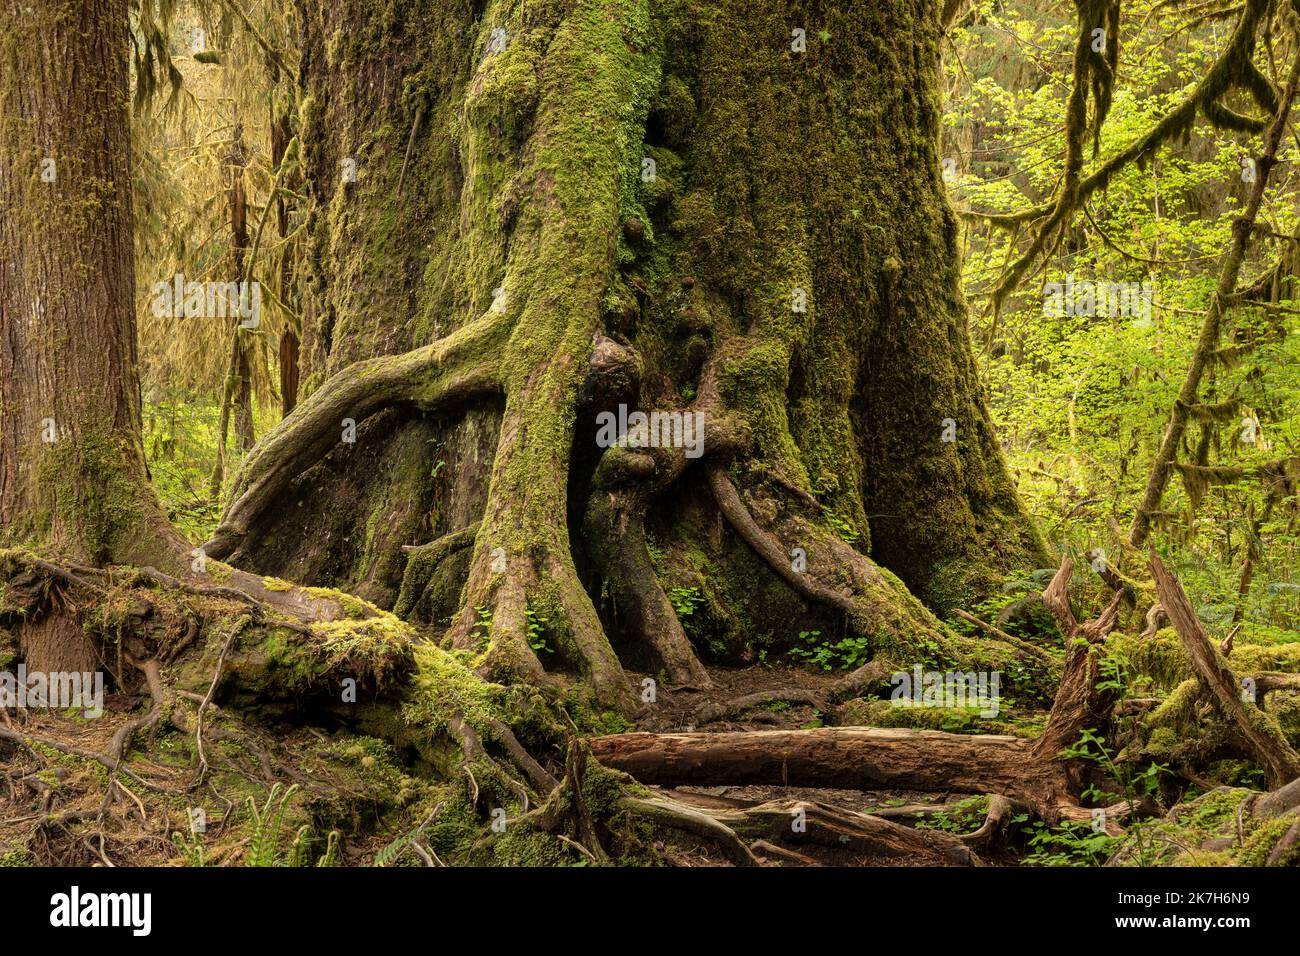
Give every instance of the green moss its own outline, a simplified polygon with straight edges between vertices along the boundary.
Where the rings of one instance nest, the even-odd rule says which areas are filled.
[[[1219,848],[1215,842],[1230,839],[1236,844],[1237,818],[1242,815],[1244,828],[1252,827],[1250,817],[1238,813],[1244,801],[1257,794],[1253,791],[1223,787],[1179,805],[1165,818],[1145,823],[1130,830],[1124,841],[1115,853],[1114,862],[1123,865],[1188,865],[1201,866],[1218,865],[1233,860],[1239,847]]]
[[[33,500],[24,511],[22,521],[5,530],[4,539],[41,543],[95,562],[110,560],[120,563],[152,564],[160,560],[147,516],[151,502],[150,494],[141,495],[143,476],[139,471],[139,458],[127,435],[105,435],[85,430],[79,437],[69,437],[38,448]]]
[[[1270,819],[1255,827],[1235,858],[1236,866],[1259,867],[1265,865],[1276,844],[1296,822],[1296,818],[1284,816],[1274,819]],[[1283,866],[1290,866],[1300,862],[1300,846],[1296,846],[1276,864]]]
[[[996,718],[983,718],[977,708],[962,708],[899,706],[888,700],[855,699],[846,703],[840,723],[850,726],[892,727],[940,730],[952,733],[983,734],[1007,734],[1029,738],[1036,736],[1040,724],[1017,719],[1014,714],[1002,710]]]
[[[1133,828],[1115,857],[1115,862],[1126,865],[1229,866],[1263,866],[1277,843],[1296,821],[1294,815],[1268,819],[1253,817],[1246,802],[1258,796],[1258,791],[1239,788],[1222,787],[1176,806],[1166,818],[1145,823]],[[1300,855],[1293,851],[1281,865],[1293,865]]]
[[[363,620],[344,620],[311,624],[307,632],[270,623],[247,627],[231,645],[223,665],[223,680],[234,685],[239,698],[232,703],[255,710],[278,708],[307,696],[326,696],[342,702],[346,681],[354,681],[359,701],[400,693],[414,668],[410,627],[389,614],[383,614]],[[202,694],[209,686],[216,660],[228,636],[231,622],[223,622],[211,629],[202,655],[186,659],[176,668],[179,685]]]
[[[0,867],[28,867],[36,865],[36,859],[32,852],[25,847],[8,847],[0,846]]]
[[[1135,671],[1152,678],[1156,687],[1169,690],[1194,677],[1191,665],[1176,633],[1172,628],[1164,628],[1149,640],[1117,631],[1108,637],[1106,646],[1127,659]],[[1235,674],[1242,675],[1265,671],[1300,673],[1300,643],[1264,644],[1236,643],[1226,661]]]
[[[1300,748],[1300,694],[1284,692],[1275,692],[1269,696],[1267,703],[1268,711],[1276,721],[1282,732],[1294,748]]]
[[[573,854],[564,844],[553,836],[523,827],[511,827],[507,825],[507,830],[491,843],[492,864],[496,865],[532,867],[567,865],[573,861]]]
[[[487,731],[491,720],[498,716],[505,688],[482,680],[469,668],[442,649],[430,644],[421,644],[414,649],[416,667],[412,690],[404,709],[407,721],[437,728],[445,727],[451,716],[460,714],[480,735]]]

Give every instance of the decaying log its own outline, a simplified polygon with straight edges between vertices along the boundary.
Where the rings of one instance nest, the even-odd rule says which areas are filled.
[[[801,730],[772,730],[717,733],[628,733],[592,738],[592,754],[604,765],[629,773],[644,784],[662,786],[766,785],[870,790],[896,788],[967,793],[1009,792],[1030,784],[1035,775],[1029,765],[1033,741],[1002,735],[962,735],[936,731],[890,728],[836,727]]]
[[[1044,604],[1057,620],[1066,641],[1066,660],[1061,683],[1043,733],[1034,742],[1033,752],[1040,760],[1054,760],[1063,749],[1076,743],[1085,729],[1103,729],[1109,722],[1119,693],[1114,690],[1099,690],[1097,686],[1096,657],[1094,651],[1116,625],[1123,594],[1118,591],[1098,619],[1079,624],[1069,604],[1068,589],[1073,572],[1073,560],[1064,555],[1060,568],[1043,593]]]
[[[1078,785],[1068,761],[1035,757],[1033,740],[1000,735],[962,735],[934,731],[888,728],[833,727],[828,728],[720,733],[628,733],[591,739],[592,755],[606,766],[627,772],[645,784],[666,786],[767,785],[873,790],[893,788],[978,794],[994,793],[1031,807],[1046,819],[1060,820],[1063,806],[1074,804]]]

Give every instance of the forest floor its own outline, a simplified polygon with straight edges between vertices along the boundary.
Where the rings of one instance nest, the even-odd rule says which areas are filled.
[[[344,834],[336,861],[345,865],[370,865],[395,836],[383,818],[391,806],[367,778],[419,771],[360,755],[370,741],[341,728],[278,724],[232,729],[216,706],[206,753],[210,768],[205,779],[196,782],[194,741],[187,735],[161,730],[139,737],[112,790],[107,787],[108,771],[93,755],[109,753],[118,730],[149,711],[148,694],[107,694],[103,716],[93,720],[72,712],[28,711],[4,722],[34,743],[0,775],[0,848],[26,848],[0,853],[0,865],[33,864],[148,866],[195,862],[182,847],[195,844],[187,825],[195,805],[206,807],[203,864],[247,863],[263,833],[247,824],[254,806],[266,814],[275,810],[271,787],[297,785],[304,800],[314,806],[312,825],[338,827]],[[826,691],[841,675],[775,665],[711,670],[712,689],[665,689],[630,729],[650,732],[775,730],[822,726],[822,714],[811,704],[761,703],[718,720],[699,723],[700,710],[764,692]],[[984,812],[966,796],[894,790],[866,791],[800,787],[721,786],[651,788],[684,804],[709,809],[744,809],[775,800],[799,800],[958,831],[977,829]],[[654,847],[664,863],[682,866],[731,865],[715,844],[677,833]],[[798,859],[780,859],[755,851],[765,865],[907,865],[907,859],[875,859],[847,850],[816,846]],[[628,673],[638,687],[645,675]],[[1010,855],[990,862],[1015,862]]]
[[[1177,862],[1163,847],[1191,847],[1195,859],[1255,865],[1290,854],[1288,806],[1253,820],[1262,772],[1244,780],[1242,732],[1198,697],[1197,672],[1229,704],[1239,697],[1237,675],[1196,664],[1230,655],[1238,674],[1254,675],[1276,717],[1295,725],[1291,694],[1299,644],[1214,645],[1198,630],[1184,641],[1172,628],[1143,638],[1116,633],[1106,653],[1154,681],[1117,722],[1113,750],[1138,754],[1133,767],[1069,752],[1080,730],[1061,721],[1087,719],[1103,673],[1087,653],[1067,657],[1053,708],[1031,684],[1012,685],[992,715],[976,707],[893,706],[882,661],[844,672],[782,662],[707,668],[708,687],[669,686],[661,676],[625,671],[643,706],[631,717],[599,711],[558,684],[550,704],[523,686],[481,697],[466,691],[425,634],[385,631],[382,616],[343,622],[345,641],[304,628],[255,631],[237,643],[247,615],[200,646],[151,580],[134,602],[115,597],[117,647],[146,679],[114,683],[134,692],[108,694],[98,718],[70,710],[0,710],[0,866],[247,865],[437,866],[441,863],[536,866],[615,862],[625,865],[1098,865],[1132,842],[1146,861]],[[1026,781],[1047,780],[1065,756],[1112,814],[1143,814],[1142,838],[1092,829],[1082,805],[1040,805]],[[1192,759],[1186,743],[1201,740],[1220,768],[1164,782],[1147,760]],[[1101,620],[1067,628],[1100,647],[1122,601],[1119,591]],[[240,614],[227,589],[187,596],[208,613]],[[530,793],[500,769],[520,752],[542,782]],[[1064,608],[1072,566],[1067,559],[1043,597]],[[574,839],[551,837],[556,812],[584,815]],[[154,644],[138,650],[144,593],[152,599]],[[1135,731],[1146,713],[1175,721],[1149,740]],[[342,675],[359,675],[362,702],[338,692]],[[1187,629],[1182,591],[1165,594]],[[660,764],[626,759],[657,746]],[[526,744],[512,734],[488,709],[516,722]],[[870,687],[854,680],[880,666]],[[426,700],[451,711],[421,710]],[[737,757],[744,772],[724,771]],[[477,733],[460,715],[475,714]]]
[[[706,690],[688,688],[660,690],[654,705],[635,721],[633,729],[650,732],[670,732],[700,730],[720,731],[792,728],[821,725],[813,723],[820,716],[810,704],[770,704],[753,707],[737,717],[708,722],[707,726],[696,726],[698,711],[709,705],[722,705],[742,697],[763,692],[786,693],[793,689],[820,692],[828,690],[843,674],[776,665],[758,665],[749,667],[708,669],[714,686]],[[642,686],[642,681],[652,675],[629,672],[635,686]]]

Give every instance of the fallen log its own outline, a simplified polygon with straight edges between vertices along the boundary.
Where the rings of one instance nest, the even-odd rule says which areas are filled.
[[[608,767],[627,772],[644,784],[666,786],[770,785],[868,790],[899,789],[990,795],[1027,807],[1048,823],[1089,817],[1077,800],[1090,770],[1081,760],[1063,757],[1063,751],[1077,743],[1084,729],[1102,730],[1110,721],[1117,693],[1098,689],[1096,659],[1099,646],[1115,624],[1122,597],[1118,593],[1098,619],[1078,624],[1067,599],[1074,564],[1067,556],[1043,595],[1045,604],[1057,618],[1067,639],[1067,655],[1061,685],[1042,735],[1032,740],[1000,735],[966,735],[914,729],[845,727],[724,733],[628,733],[591,739],[592,756]]]
[[[1062,811],[1078,804],[1073,795],[1081,784],[1070,761],[1036,757],[1033,740],[1001,735],[961,735],[936,731],[890,728],[833,727],[804,730],[751,731],[726,733],[629,733],[594,738],[589,742],[594,757],[607,767],[627,772],[644,784],[664,786],[764,785],[868,790],[899,789],[999,795],[1026,805],[1052,823],[1069,815]]]
[[[942,790],[978,794],[1015,788],[1027,772],[1033,741],[1004,735],[962,735],[935,731],[892,728],[835,727],[800,730],[670,733],[627,733],[594,738],[590,742],[593,755],[604,765],[630,773],[644,784],[662,786],[726,786],[765,785],[872,790],[902,787],[919,790]]]

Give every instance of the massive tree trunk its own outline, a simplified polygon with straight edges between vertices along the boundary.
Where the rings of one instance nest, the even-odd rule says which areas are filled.
[[[165,566],[182,547],[162,514],[149,487],[141,438],[140,398],[136,362],[128,110],[126,0],[5,0],[0,7],[0,221],[0,534],[7,543],[33,544],[83,563],[127,562]],[[88,669],[93,657],[81,629],[53,620],[26,621],[18,633],[31,670]]]
[[[976,379],[960,292],[954,220],[943,194],[937,162],[939,4],[924,0],[807,5],[659,0],[568,0],[543,5],[401,2],[377,14],[372,3],[299,0],[306,95],[298,129],[315,210],[303,348],[306,398],[245,462],[211,551],[255,570],[350,587],[405,612],[449,625],[455,645],[482,652],[484,670],[541,682],[569,670],[612,706],[631,706],[622,662],[661,671],[674,683],[707,683],[696,653],[743,659],[758,638],[787,643],[810,621],[869,637],[876,656],[920,661],[925,643],[971,659],[918,599],[939,610],[988,590],[1003,570],[1047,564],[1042,545],[1016,501]],[[597,415],[620,408],[703,415],[702,448],[682,434],[664,444],[633,424],[610,449]],[[667,593],[674,586],[692,591],[691,636]],[[473,536],[414,550],[405,566],[401,546],[429,544],[474,526]]]

